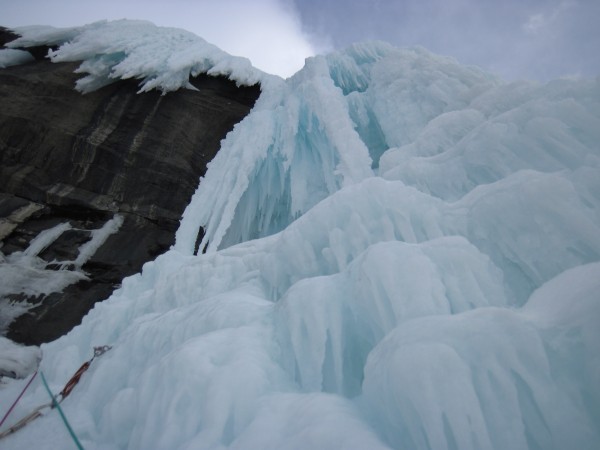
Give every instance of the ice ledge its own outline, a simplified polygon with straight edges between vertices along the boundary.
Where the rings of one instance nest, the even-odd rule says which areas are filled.
[[[75,72],[88,74],[76,82],[76,89],[83,93],[91,92],[120,79],[141,79],[139,93],[157,89],[164,93],[182,88],[197,89],[189,83],[189,78],[204,73],[214,76],[224,76],[240,85],[252,86],[258,83],[265,84],[280,77],[267,74],[252,66],[248,59],[230,55],[192,33],[180,29],[160,27],[146,21],[118,20],[114,21],[101,21],[79,27],[65,28],[56,28],[48,26],[34,26],[15,28],[11,30],[22,36],[6,45],[11,49],[41,46],[57,47],[47,53],[52,62],[64,62],[83,61]]]

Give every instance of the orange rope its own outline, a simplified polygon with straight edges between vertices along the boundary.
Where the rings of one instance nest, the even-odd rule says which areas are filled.
[[[59,394],[61,397],[61,401],[68,396],[75,386],[80,380],[81,377],[90,366],[94,358],[91,359],[83,364],[66,384],[63,389]]]

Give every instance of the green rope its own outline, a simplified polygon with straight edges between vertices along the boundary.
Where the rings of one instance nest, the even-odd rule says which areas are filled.
[[[40,371],[41,378],[46,389],[52,400],[53,408],[56,407],[60,414],[62,419],[79,450],[84,450],[83,446],[80,443],[75,434],[73,430],[69,424],[60,406],[55,397],[52,393],[48,385],[43,372]]]

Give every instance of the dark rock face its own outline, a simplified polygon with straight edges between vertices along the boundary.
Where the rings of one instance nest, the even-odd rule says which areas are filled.
[[[76,326],[95,302],[107,298],[123,278],[139,271],[144,262],[153,259],[172,245],[179,220],[209,162],[214,156],[227,132],[248,113],[260,93],[258,86],[240,88],[226,79],[203,76],[190,80],[200,91],[182,90],[162,96],[159,92],[136,94],[138,87],[136,81],[119,81],[90,94],[83,95],[74,90],[76,63],[52,63],[41,58],[33,62],[0,70],[0,230],[1,252],[6,256],[24,251],[39,233],[67,221],[71,226],[37,255],[47,262],[76,260],[81,246],[91,239],[92,231],[99,229],[117,214],[124,218],[122,226],[103,243],[82,267],[91,280],[70,285],[61,292],[26,300],[40,304],[14,321],[9,328],[7,337],[24,344],[37,344],[55,339]],[[13,294],[0,301],[21,300],[23,294]],[[10,40],[10,34],[0,32],[0,40]]]

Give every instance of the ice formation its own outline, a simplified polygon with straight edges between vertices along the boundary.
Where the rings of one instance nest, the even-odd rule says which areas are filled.
[[[45,346],[41,368],[57,391],[97,345],[110,344],[114,348],[95,362],[62,407],[85,448],[292,449],[370,448],[461,449],[597,449],[600,442],[600,79],[508,84],[482,72],[420,49],[396,49],[382,43],[367,43],[330,55],[310,58],[303,69],[288,80],[269,78],[253,111],[227,137],[183,216],[175,247],[145,266],[142,273],[126,279],[110,299],[97,305],[73,332]],[[126,48],[106,50],[98,32],[96,43],[78,57],[88,58],[81,68],[99,64],[103,54],[120,54],[132,67],[112,76],[137,76],[157,81],[143,86],[162,88],[184,85],[179,67],[192,67],[198,56],[185,49],[172,57],[181,63],[145,69],[139,60],[129,60]],[[57,414],[49,414],[1,443],[6,448],[68,448],[70,439]],[[44,388],[37,384],[15,409],[17,417],[48,400]],[[10,404],[25,382],[15,382],[0,390],[1,405]],[[132,25],[133,40],[151,54],[151,43]],[[56,51],[56,56],[78,45],[78,30]],[[197,233],[203,227],[205,254],[193,254]]]
[[[0,376],[7,376],[11,378],[23,378],[35,371],[42,357],[39,347],[33,346],[24,346],[16,344],[8,339],[0,336]]]
[[[27,249],[22,252],[16,252],[4,257],[0,251],[3,263],[0,267],[0,278],[2,282],[0,289],[0,297],[9,293],[21,293],[31,296],[61,291],[65,287],[74,282],[87,278],[81,270],[82,267],[111,234],[115,233],[123,223],[123,216],[116,214],[113,218],[107,221],[101,228],[89,231],[90,239],[80,246],[76,259],[72,261],[53,261],[48,263],[37,256],[66,231],[73,229],[69,222],[59,224],[49,229],[41,231],[30,243]],[[46,266],[59,266],[60,270],[56,270]],[[75,270],[64,270],[71,268]]]
[[[24,301],[10,300],[8,294],[23,294],[28,297],[36,297],[42,294],[47,295],[54,292],[60,292],[68,286],[79,281],[88,279],[82,267],[95,253],[111,234],[115,233],[120,227],[125,219],[120,215],[116,214],[113,218],[107,221],[101,228],[89,231],[89,239],[79,247],[76,259],[72,261],[60,261],[54,260],[49,263],[37,256],[65,232],[74,228],[67,222],[59,224],[49,229],[41,231],[29,244],[28,248],[21,252],[15,252],[7,256],[3,254],[0,247],[0,333],[4,333],[11,321],[37,305]]]
[[[147,21],[120,20],[116,21],[101,21],[80,27],[60,28],[41,26],[20,27],[13,30],[22,37],[7,44],[7,47],[20,49],[40,45],[52,46],[58,49],[49,51],[48,56],[52,62],[83,61],[77,72],[87,74],[77,82],[77,89],[84,93],[95,90],[118,79],[140,78],[140,92],[156,89],[166,92],[184,88],[195,89],[189,82],[189,77],[203,73],[226,76],[240,84],[251,85],[267,80],[270,76],[253,67],[248,59],[229,55],[210,43],[187,31],[173,28],[158,27]]]
[[[21,50],[13,49],[0,49],[0,69],[29,62],[34,60],[34,58],[29,52]]]

